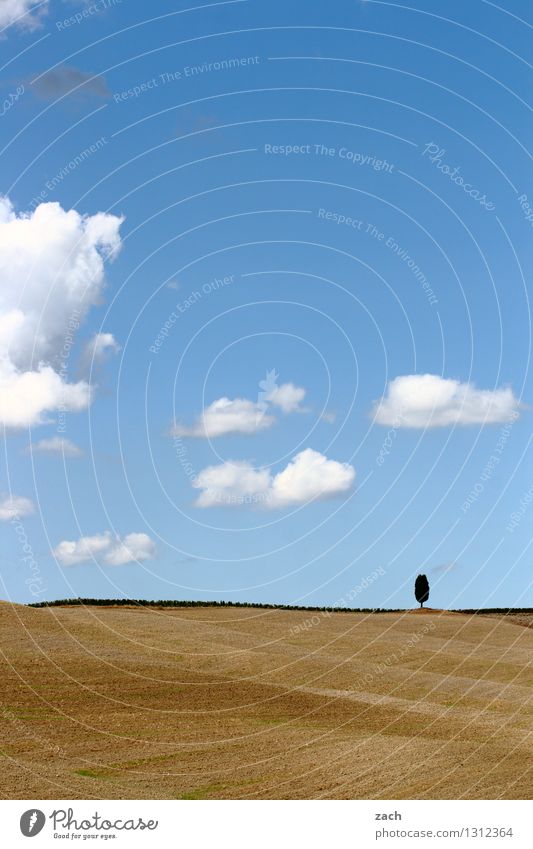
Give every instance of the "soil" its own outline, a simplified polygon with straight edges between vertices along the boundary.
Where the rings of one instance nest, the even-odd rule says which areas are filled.
[[[403,613],[361,614],[222,608],[180,608],[62,607],[35,609],[5,603],[0,605],[1,745],[0,797],[18,799],[203,799],[210,798],[533,799],[533,667],[533,630],[510,617],[471,616],[426,608]]]

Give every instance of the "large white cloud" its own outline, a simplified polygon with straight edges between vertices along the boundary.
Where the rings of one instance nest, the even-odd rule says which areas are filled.
[[[47,9],[48,4],[47,0],[15,0],[1,0],[0,5],[0,27],[4,27],[16,22],[19,26],[31,29],[35,28],[39,23],[41,17]]]
[[[439,427],[454,425],[493,424],[509,422],[517,413],[520,405],[511,388],[501,388],[490,390],[482,390],[469,383],[462,383],[456,380],[442,378],[436,374],[398,376],[388,384],[386,395],[375,404],[374,411],[375,420],[378,424],[394,427],[416,428]]]
[[[76,412],[88,407],[91,400],[91,389],[85,381],[72,384],[67,383],[52,367],[40,365],[37,370],[18,372],[9,361],[0,359],[0,423],[9,429],[35,425],[48,421],[44,414],[57,410]]]
[[[248,435],[270,428],[276,421],[275,417],[267,412],[270,406],[278,407],[285,414],[304,411],[299,405],[306,393],[305,389],[287,383],[280,386],[275,386],[267,392],[261,393],[261,397],[256,402],[243,398],[230,399],[225,397],[216,400],[206,407],[195,423],[189,427],[177,422],[172,429],[172,434],[177,437],[214,438],[225,435],[238,433]]]
[[[228,461],[220,465],[208,467],[201,471],[193,483],[194,488],[202,490],[195,503],[196,507],[235,506],[254,504],[269,509],[277,509],[289,506],[304,504],[314,500],[331,498],[348,491],[355,481],[355,470],[351,465],[331,460],[315,450],[308,448],[296,455],[284,470],[273,476],[268,469],[257,469],[245,461]]]
[[[350,489],[355,481],[355,469],[349,464],[331,460],[315,450],[308,448],[296,455],[282,472],[278,473],[272,481],[269,506],[275,508],[293,504],[303,504],[316,499],[325,499],[336,496]]]
[[[40,204],[33,213],[17,215],[8,198],[0,198],[0,424],[13,428],[35,425],[47,421],[47,414],[57,411],[80,411],[91,403],[91,390],[86,382],[69,383],[66,379],[70,355],[76,332],[90,308],[100,302],[104,283],[104,262],[116,256],[121,244],[119,229],[122,221],[119,217],[102,213],[84,217],[74,210],[66,211],[57,203]]]
[[[28,498],[21,496],[11,495],[9,496],[0,498],[0,521],[9,521],[13,519],[19,519],[32,514],[35,510],[33,502]]]
[[[135,561],[141,561],[151,559],[155,556],[156,548],[155,544],[146,533],[131,533],[122,538],[112,536],[110,532],[87,537],[83,537],[76,541],[61,541],[52,552],[62,566],[70,566],[89,561],[93,559],[102,561],[108,565],[116,566]]]

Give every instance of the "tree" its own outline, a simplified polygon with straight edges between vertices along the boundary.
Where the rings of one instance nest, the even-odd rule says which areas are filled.
[[[428,601],[430,589],[428,580],[426,575],[421,575],[419,574],[415,581],[414,593],[417,600],[420,604],[422,609],[424,602]]]

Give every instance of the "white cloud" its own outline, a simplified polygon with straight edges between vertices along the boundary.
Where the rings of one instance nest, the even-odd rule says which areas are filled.
[[[289,506],[304,504],[314,500],[331,498],[349,490],[355,481],[355,470],[351,465],[331,460],[318,452],[308,448],[296,455],[283,471],[273,476],[268,469],[257,469],[245,461],[228,461],[217,466],[210,466],[201,471],[193,483],[194,488],[202,490],[195,503],[196,507],[233,506],[256,504],[268,509],[277,509]]]
[[[41,16],[45,13],[48,5],[47,0],[12,0],[1,0],[0,5],[0,27],[4,27],[16,22],[20,26],[29,29],[33,29],[39,24]]]
[[[35,510],[33,502],[28,498],[20,496],[12,495],[6,497],[0,498],[0,521],[9,521],[12,519],[18,519],[32,514]]]
[[[242,398],[231,399],[224,397],[216,400],[206,408],[194,424],[189,426],[178,423],[172,428],[172,435],[178,437],[213,438],[225,435],[238,433],[250,435],[271,427],[276,421],[275,417],[267,412],[269,404],[278,407],[286,414],[305,411],[299,406],[305,395],[305,389],[286,383],[263,394],[264,398],[256,402]]]
[[[83,537],[76,541],[64,541],[60,542],[53,552],[60,563],[65,566],[71,566],[89,560],[107,550],[112,546],[112,538],[110,532],[89,537]]]
[[[106,563],[113,566],[122,565],[134,561],[142,561],[152,559],[155,555],[156,548],[155,544],[147,534],[143,533],[130,533],[122,540],[117,542],[104,557]]]
[[[119,231],[122,219],[102,213],[84,217],[74,210],[66,211],[57,203],[39,204],[33,213],[17,215],[8,198],[0,198],[0,423],[9,428],[37,425],[47,421],[47,414],[61,409],[66,412],[83,410],[92,402],[91,390],[86,381],[67,383],[66,378],[69,357],[77,330],[91,307],[100,302],[104,283],[104,261],[114,257],[121,246]]]
[[[297,412],[306,412],[300,405],[304,398],[307,391],[304,388],[296,386],[289,382],[276,387],[267,395],[267,399],[275,406],[279,407],[284,414],[289,414]]]
[[[246,461],[228,461],[220,465],[207,467],[200,472],[193,483],[194,488],[203,490],[195,502],[196,507],[227,506],[234,506],[249,503],[257,503],[265,498],[271,484],[271,476],[268,470],[262,469],[256,469]]]
[[[520,405],[511,388],[504,388],[489,390],[477,389],[473,384],[465,383],[431,374],[399,376],[389,383],[386,395],[374,405],[374,415],[377,423],[385,426],[413,428],[441,427],[451,425],[495,424],[509,422],[517,412]]]
[[[215,401],[205,409],[197,421],[190,427],[179,424],[175,425],[172,432],[174,436],[181,437],[213,438],[233,433],[251,434],[270,427],[275,421],[274,417],[262,413],[258,408],[257,404],[249,400],[240,398],[234,399],[223,397]]]
[[[155,556],[155,544],[146,533],[131,533],[122,538],[112,536],[110,532],[89,537],[83,537],[76,541],[63,541],[57,545],[53,553],[62,566],[71,566],[101,557],[104,563],[114,566],[123,565],[130,562],[151,559]]]
[[[17,428],[45,423],[47,419],[44,414],[60,409],[70,412],[75,412],[88,408],[92,396],[90,387],[84,380],[74,384],[69,384],[63,381],[62,377],[49,366],[40,365],[37,371],[18,372],[8,361],[0,359],[0,423],[9,428]]]
[[[309,448],[296,455],[282,472],[276,475],[273,479],[271,489],[271,501],[270,506],[275,507],[306,503],[312,500],[330,498],[345,492],[351,488],[355,479],[355,470],[351,464],[330,460],[320,453]]]
[[[32,453],[56,454],[71,457],[77,457],[82,456],[83,452],[76,444],[69,440],[57,436],[51,438],[43,439],[33,444],[30,449]]]
[[[112,333],[96,333],[86,344],[83,354],[83,361],[85,366],[89,367],[94,364],[101,364],[111,355],[120,351],[121,349],[118,343]]]

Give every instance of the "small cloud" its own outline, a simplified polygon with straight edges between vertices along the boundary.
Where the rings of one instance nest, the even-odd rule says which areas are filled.
[[[453,562],[444,563],[431,568],[431,572],[438,574],[444,574],[450,571],[452,571],[458,568],[458,564],[452,561]]]
[[[376,402],[373,412],[376,422],[381,425],[393,427],[418,429],[456,425],[495,424],[510,422],[516,415],[520,405],[511,388],[503,388],[487,390],[476,389],[475,385],[430,374],[399,376],[388,384],[386,395]]]
[[[82,356],[82,362],[83,368],[89,370],[91,367],[100,365],[107,361],[111,355],[117,353],[122,349],[112,334],[107,332],[105,333],[96,333],[86,344]]]
[[[269,415],[261,414],[256,403],[249,400],[240,398],[234,399],[224,397],[215,401],[205,409],[196,422],[191,427],[176,423],[171,431],[174,437],[214,438],[229,434],[239,433],[249,435],[268,428],[274,424],[275,418]]]
[[[88,561],[111,547],[112,539],[110,532],[105,533],[88,537],[83,537],[76,541],[63,541],[57,545],[53,552],[59,562],[65,566],[69,566]]]
[[[320,418],[325,422],[329,424],[334,424],[336,420],[337,416],[337,413],[333,411],[325,411],[321,414]]]
[[[265,399],[280,409],[285,414],[300,413],[308,411],[300,405],[306,395],[306,391],[303,387],[298,387],[291,383],[286,383],[274,388],[271,392],[267,394]]]
[[[194,488],[202,490],[195,503],[197,507],[260,505],[266,509],[278,509],[335,497],[349,490],[353,485],[355,478],[355,469],[349,464],[331,460],[315,450],[308,448],[296,455],[282,471],[273,476],[268,469],[257,469],[245,461],[230,461],[203,469],[192,484]]]
[[[35,510],[33,502],[28,498],[20,496],[13,495],[0,498],[0,521],[9,521],[13,519],[19,519],[32,514]]]
[[[44,100],[54,100],[70,94],[77,97],[92,96],[107,98],[111,95],[105,79],[103,76],[93,74],[71,66],[63,65],[45,72],[32,81],[32,89],[37,96]]]
[[[115,566],[122,565],[132,562],[139,562],[154,558],[156,551],[156,545],[146,533],[131,533],[122,538],[113,536],[108,532],[88,537],[83,537],[76,541],[61,541],[52,552],[62,566],[70,566],[100,558],[108,565]]]
[[[202,491],[194,503],[197,508],[240,506],[247,504],[256,504],[266,500],[271,484],[271,473],[266,469],[256,469],[249,463],[245,461],[228,461],[218,465],[204,468],[198,475],[193,483],[193,487]]]
[[[178,137],[195,132],[199,132],[214,126],[220,121],[215,115],[204,114],[196,115],[190,112],[182,111],[180,123],[177,127],[176,133]]]
[[[14,23],[20,28],[31,30],[38,28],[42,22],[42,17],[46,14],[48,6],[48,0],[0,0],[0,27],[7,27]]]
[[[31,445],[28,450],[32,453],[38,453],[60,455],[67,457],[79,457],[83,455],[83,451],[76,444],[69,440],[57,436],[50,438],[41,440]]]
[[[166,285],[166,288],[170,290],[176,291],[180,289],[181,284],[178,280],[172,279],[174,280],[170,280]]]
[[[290,383],[276,386],[273,379],[268,385],[268,391],[261,391],[256,402],[243,398],[230,399],[225,397],[216,400],[206,408],[193,425],[189,426],[177,422],[172,429],[172,435],[176,437],[213,438],[236,433],[251,435],[271,427],[276,422],[276,418],[267,412],[270,405],[277,407],[285,414],[306,411],[299,405],[305,394],[305,390]],[[265,386],[268,381],[261,381],[260,386]]]
[[[122,540],[117,540],[117,542],[106,554],[104,558],[106,563],[114,566],[123,565],[134,561],[138,562],[154,558],[156,550],[155,542],[145,533],[130,533]]]

